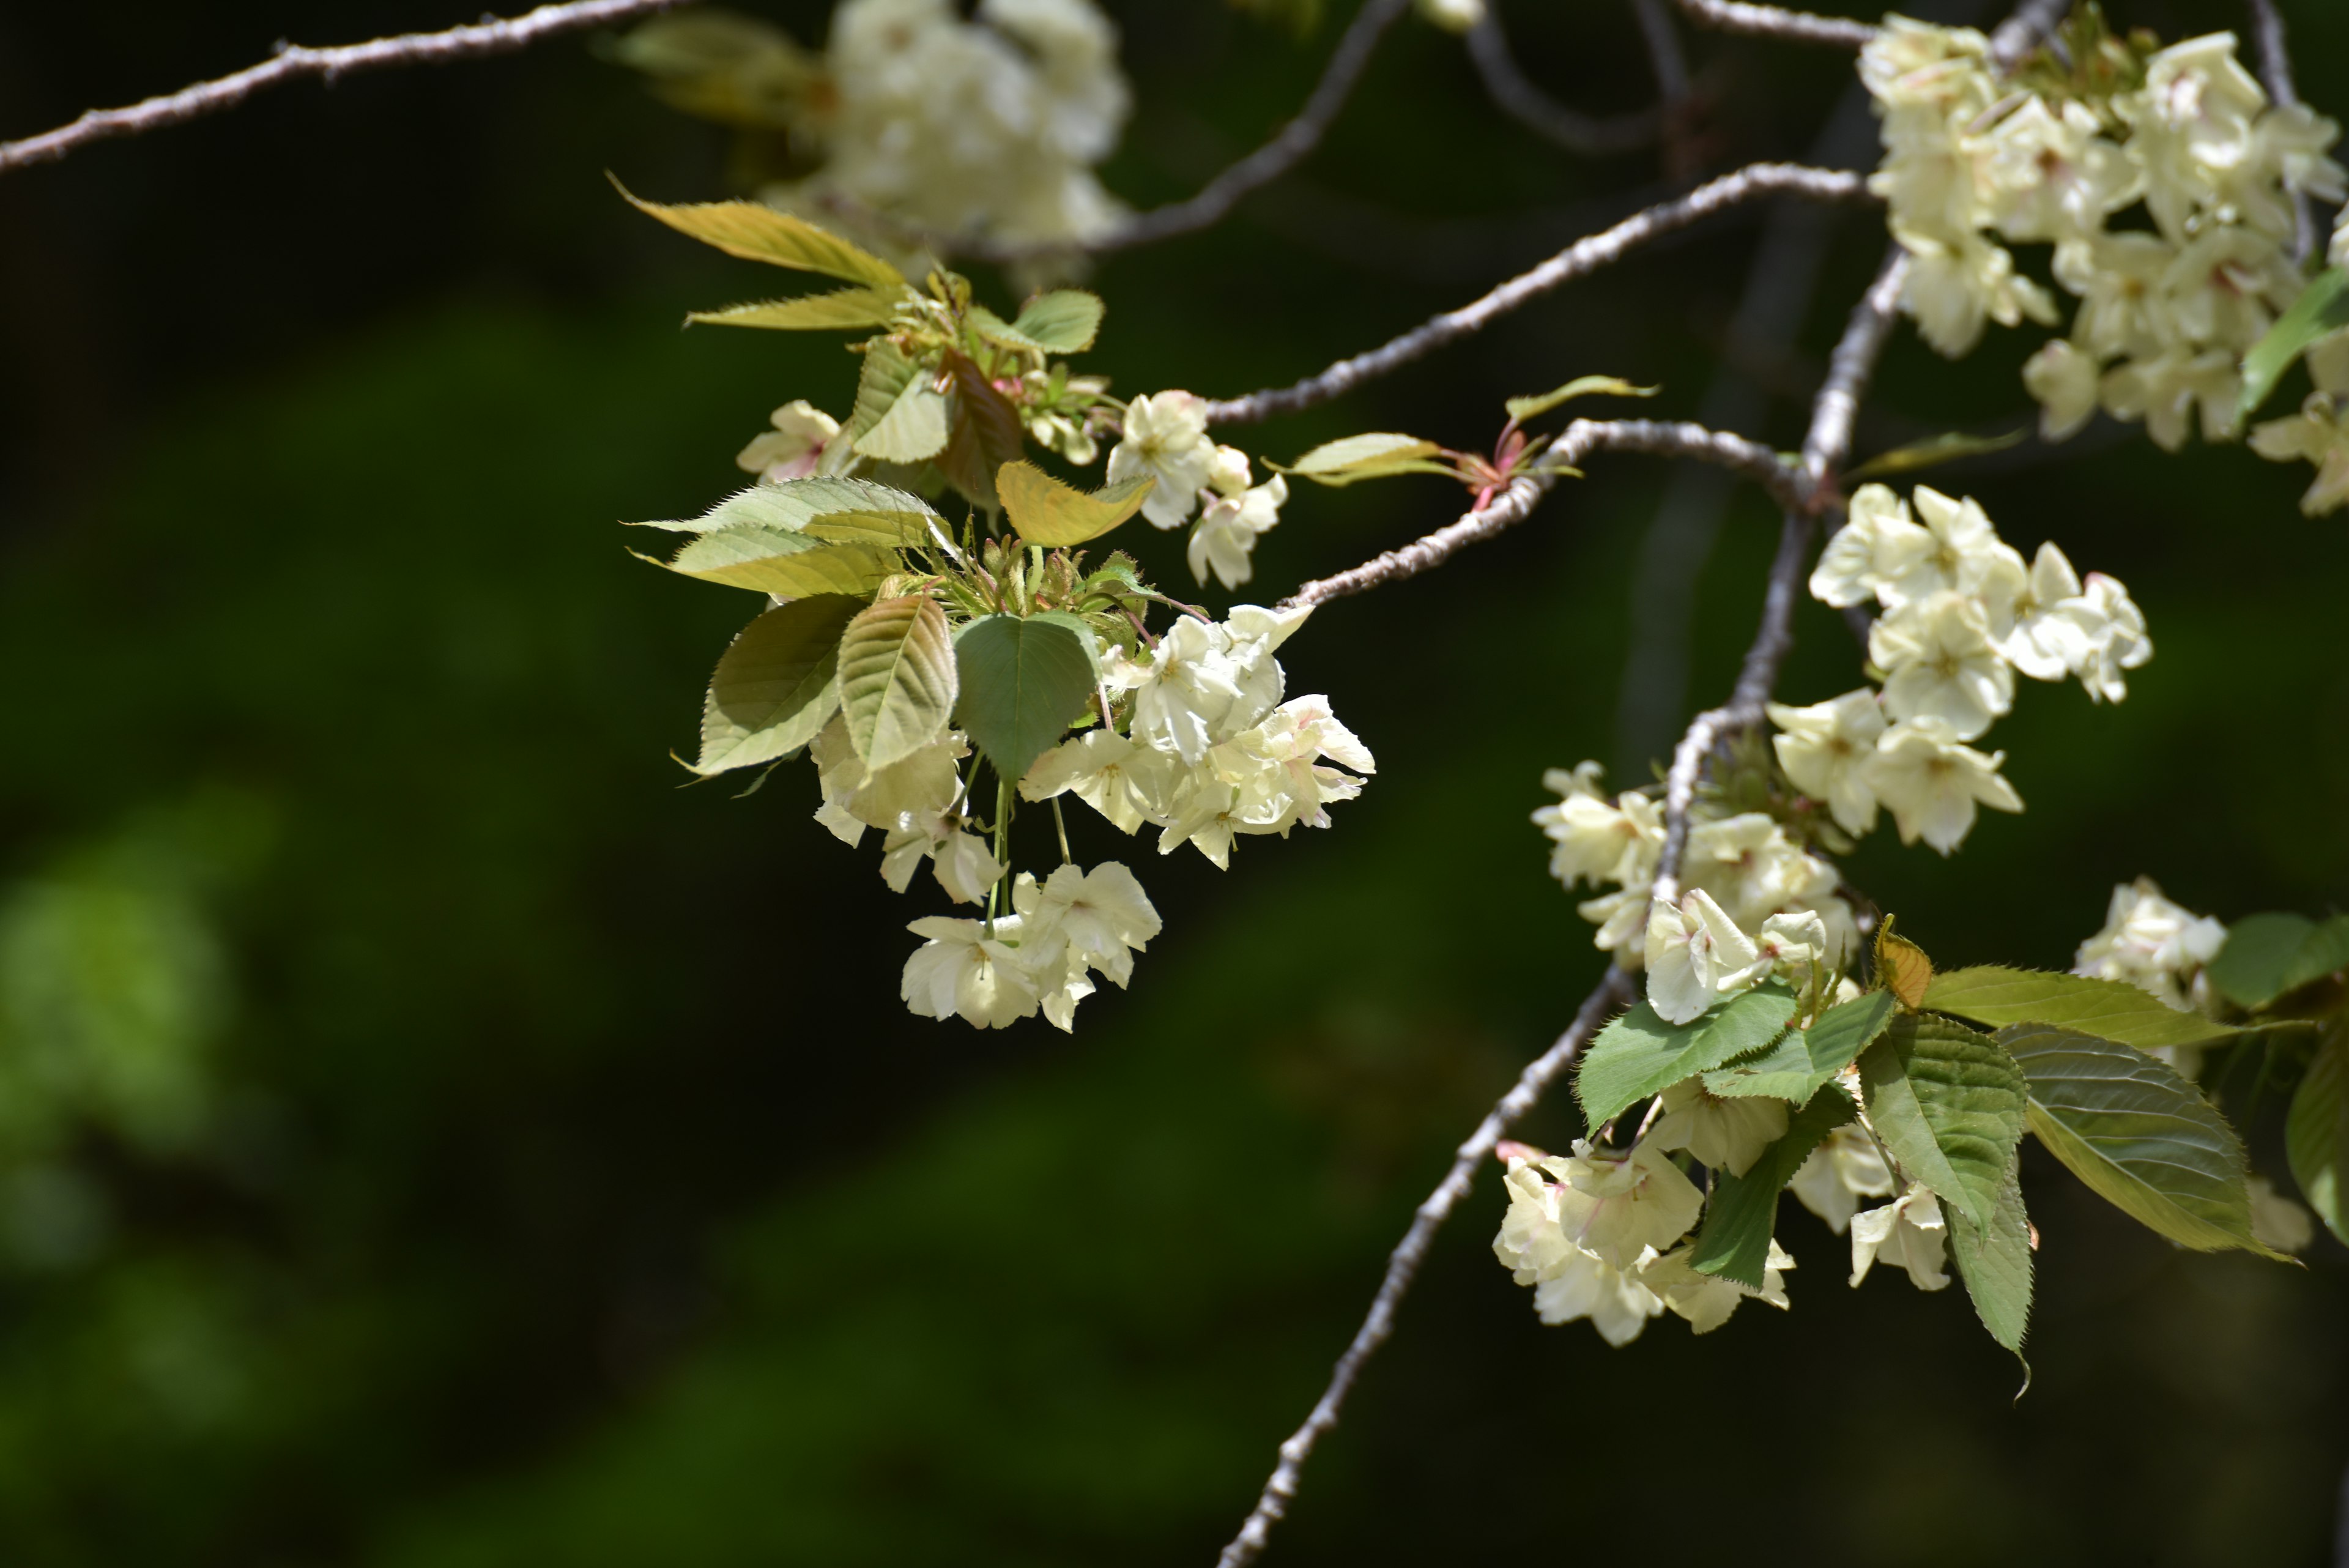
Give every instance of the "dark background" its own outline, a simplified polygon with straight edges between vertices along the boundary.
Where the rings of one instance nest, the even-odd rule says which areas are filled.
[[[1383,765],[1331,833],[1244,842],[1230,873],[1091,830],[1078,855],[1134,864],[1167,920],[1129,991],[1089,1001],[1073,1040],[1032,1023],[996,1035],[909,1018],[895,998],[908,919],[943,907],[926,880],[904,899],[809,819],[814,784],[794,764],[753,798],[678,785],[706,671],[748,601],[631,562],[615,520],[690,514],[740,482],[730,455],[789,397],[845,410],[854,365],[831,337],[676,330],[680,316],[768,282],[628,213],[603,177],[672,200],[722,193],[723,133],[670,114],[575,37],[512,59],[293,87],[226,116],[0,179],[0,1556],[21,1565],[1202,1563],[1230,1532],[1359,1317],[1390,1244],[1479,1111],[1563,1023],[1600,967],[1529,823],[1542,768],[1601,756],[1629,783],[1677,714],[1618,719],[1632,579],[1668,474],[1620,458],[1437,576],[1326,608],[1285,654],[1293,691],[1327,691]],[[1747,1310],[1702,1341],[1668,1318],[1618,1353],[1580,1325],[1546,1331],[1485,1251],[1500,1206],[1488,1178],[1450,1230],[1272,1552],[1273,1563],[1450,1562],[1612,1552],[1847,1564],[2326,1563],[2349,1440],[2349,1253],[2324,1239],[2302,1270],[2172,1251],[2050,1168],[2026,1173],[2044,1245],[2029,1396],[1961,1294],[1842,1285],[1847,1244],[1788,1205],[1794,1311]],[[2035,686],[1993,733],[2030,812],[1987,820],[1952,860],[1878,836],[1850,869],[1940,960],[2064,965],[2116,882],[2147,871],[2197,909],[2333,909],[2349,879],[2345,524],[2296,514],[2307,471],[2116,432],[1949,472],[2027,553],[2044,536],[2135,590],[2161,651],[2117,711]],[[1454,39],[1406,22],[1316,160],[1218,231],[1110,261],[1101,369],[1127,394],[1174,384],[1221,396],[1289,379],[1458,302],[1665,189],[1658,154],[1568,158],[1493,111]],[[1816,300],[1780,352],[1730,333],[1759,215],[1666,246],[1330,409],[1237,438],[1275,458],[1356,429],[1488,443],[1503,398],[1595,371],[1665,384],[1652,412],[1691,415],[1724,353],[1765,399],[1758,434],[1792,444],[1826,350],[1883,247],[1873,218],[1836,219]],[[463,19],[429,0],[12,6],[0,19],[0,136],[259,59],[278,36],[328,44]],[[1106,177],[1139,204],[1180,195],[1299,102],[1326,49],[1195,0],[1118,5],[1142,111]],[[1805,154],[1849,78],[1833,52],[1692,36],[1706,105],[1694,162]],[[1297,496],[1259,553],[1261,597],[1425,531],[1458,504],[1433,480]],[[1960,366],[1897,339],[1863,452],[1936,430],[2025,424],[2016,367],[2038,334],[1996,332]],[[1775,526],[1740,494],[1711,550],[1662,550],[1662,587],[1694,580],[1683,710],[1726,690]],[[1530,74],[1586,110],[1638,109],[1652,90],[1627,6],[1503,6]],[[2306,96],[2349,106],[2349,12],[2288,3]],[[1808,605],[1783,691],[1813,701],[1857,683],[1857,651],[1832,615]],[[2173,37],[2240,22],[2228,4],[2119,4]],[[2274,1100],[2233,1103],[2279,1176]],[[1146,538],[1147,565],[1175,587],[1179,541]],[[756,6],[814,39],[823,6]],[[1571,1137],[1562,1105],[1527,1136]]]

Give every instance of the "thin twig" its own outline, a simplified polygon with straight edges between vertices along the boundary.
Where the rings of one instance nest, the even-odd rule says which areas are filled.
[[[575,0],[568,4],[548,4],[511,20],[488,17],[478,23],[433,33],[402,35],[354,45],[323,48],[282,44],[272,59],[236,73],[124,108],[88,111],[69,124],[30,138],[0,144],[0,172],[60,158],[90,142],[174,125],[235,107],[257,91],[303,78],[316,77],[330,84],[346,74],[399,66],[436,64],[517,51],[548,37],[668,9],[682,0]]]
[[[1629,452],[1705,462],[1755,482],[1788,509],[1807,509],[1812,491],[1800,475],[1765,445],[1691,423],[1637,421],[1575,421],[1544,455],[1542,469],[1518,478],[1488,504],[1399,549],[1383,553],[1347,571],[1306,583],[1282,603],[1283,609],[1319,604],[1420,574],[1442,564],[1464,547],[1495,536],[1525,519],[1556,482],[1560,468],[1572,468],[1597,452]]]
[[[2272,103],[2287,109],[2301,106],[2288,49],[2285,25],[2274,0],[2249,0],[2259,75]],[[2295,264],[2304,263],[2316,246],[2317,228],[2310,198],[2305,191],[2294,189],[2292,193],[2295,222],[2295,234],[2292,255]]]
[[[1468,53],[1495,104],[1520,123],[1578,156],[1600,156],[1633,150],[1651,143],[1660,136],[1665,117],[1661,106],[1625,115],[1603,118],[1586,115],[1553,100],[1522,74],[1515,60],[1491,6],[1465,36]]]
[[[1364,1365],[1392,1334],[1395,1311],[1412,1285],[1437,1232],[1471,1188],[1476,1173],[1510,1127],[1537,1104],[1549,1086],[1569,1067],[1605,1016],[1631,999],[1631,979],[1619,968],[1612,968],[1583,1002],[1571,1024],[1550,1048],[1526,1066],[1516,1082],[1460,1147],[1444,1179],[1415,1211],[1412,1226],[1391,1254],[1382,1282],[1361,1327],[1337,1365],[1330,1381],[1304,1424],[1279,1448],[1279,1461],[1237,1535],[1222,1552],[1218,1568],[1243,1568],[1257,1558],[1296,1493],[1299,1473],[1319,1438],[1336,1425],[1341,1408]]]
[[[1375,349],[1347,358],[1289,386],[1206,403],[1205,413],[1209,423],[1247,423],[1314,406],[1489,326],[1499,317],[1550,290],[1610,265],[1644,244],[1719,213],[1764,197],[1785,194],[1822,201],[1873,202],[1865,177],[1854,172],[1779,163],[1758,163],[1701,185],[1682,197],[1651,207],[1596,234],[1586,237],[1469,305],[1437,317]]]
[[[2073,0],[2024,0],[2013,14],[1992,32],[1989,45],[1992,60],[2002,71],[2010,70],[2053,33],[2073,8]]]
[[[1681,106],[1692,90],[1691,74],[1683,50],[1662,0],[1634,0],[1635,15],[1648,49],[1652,69],[1668,114]]]
[[[1851,48],[1862,48],[1876,36],[1877,28],[1870,24],[1848,18],[1821,16],[1764,5],[1746,4],[1740,0],[1678,0],[1681,9],[1695,22],[1721,31],[1790,41]]]
[[[1853,313],[1829,362],[1828,376],[1814,400],[1812,421],[1802,452],[1803,469],[1812,485],[1823,484],[1849,454],[1857,406],[1890,333],[1910,265],[1909,254],[1896,244],[1889,252],[1877,276]]]

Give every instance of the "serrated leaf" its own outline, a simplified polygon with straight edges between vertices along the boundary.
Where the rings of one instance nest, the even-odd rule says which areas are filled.
[[[743,201],[677,204],[650,203],[636,197],[615,179],[614,184],[633,206],[678,231],[737,257],[836,277],[847,282],[885,287],[905,286],[903,274],[885,261],[802,219],[759,202]]]
[[[1949,432],[1886,451],[1853,468],[1844,478],[1847,483],[1912,472],[1966,458],[1989,454],[2011,449],[2028,438],[2029,430],[2022,429],[1998,436],[1984,437],[1961,432]]]
[[[1142,476],[1119,482],[1087,494],[1054,479],[1025,461],[1003,464],[996,475],[998,493],[1013,530],[1029,544],[1056,548],[1078,545],[1112,531],[1136,514],[1154,486],[1154,476]]]
[[[719,660],[706,698],[699,758],[693,770],[706,776],[783,757],[811,742],[839,707],[835,660],[842,632],[863,605],[856,597],[825,596],[802,599],[765,612],[737,636]]]
[[[2197,1014],[2171,1009],[2149,993],[2121,982],[1994,966],[1979,966],[1936,975],[1925,996],[1925,1007],[1993,1027],[2021,1023],[2038,1023],[2073,1028],[2145,1049],[2182,1044],[2206,1044],[2230,1039],[2237,1032]]]
[[[718,310],[690,312],[688,322],[792,330],[845,329],[887,327],[895,321],[898,306],[911,296],[902,287],[854,286],[824,294],[789,299],[749,303]]]
[[[1786,1131],[1763,1152],[1744,1177],[1719,1172],[1690,1262],[1695,1271],[1729,1279],[1758,1291],[1762,1288],[1779,1196],[1813,1151],[1835,1128],[1853,1119],[1854,1106],[1841,1089],[1831,1085],[1820,1089],[1791,1116]]]
[[[1019,781],[1040,754],[1053,746],[1094,693],[1098,680],[1092,632],[1081,620],[1061,611],[1024,618],[1009,615],[988,616],[969,623],[957,637],[955,647],[960,686],[956,722],[1006,780]]]
[[[2349,269],[2334,267],[2318,275],[2244,358],[2238,419],[2246,419],[2261,406],[2293,363],[2318,339],[2349,323]]]
[[[2251,1230],[2247,1160],[2234,1130],[2195,1088],[2161,1061],[2132,1046],[2066,1028],[2018,1023],[1997,1033],[2027,1082],[2029,1128],[2055,1157],[2099,1195],[2160,1234],[2190,1249],[2207,1251],[2234,1246],[2275,1256],[2254,1239]]]
[[[2306,940],[2316,929],[2315,922],[2294,913],[2272,912],[2249,916],[2230,927],[2225,942],[2206,971],[2211,982],[2226,998],[2247,1010],[2264,1006],[2283,992],[2285,980]]]
[[[1894,998],[1879,990],[1826,1010],[1807,1030],[1791,1030],[1768,1049],[1704,1075],[1704,1088],[1713,1095],[1732,1097],[1762,1096],[1785,1099],[1797,1106],[1807,1103],[1879,1036],[1896,1012]]]
[[[1858,1059],[1870,1125],[1908,1173],[1980,1226],[1991,1223],[2000,1189],[2025,1127],[2027,1100],[2023,1074],[1999,1044],[1989,1037],[1946,1019],[1903,1013]]]
[[[836,451],[844,457],[854,450],[854,443],[879,423],[904,393],[922,374],[920,369],[886,339],[877,339],[864,347],[856,398],[844,431],[845,440],[828,444],[827,457]]]
[[[853,441],[853,448],[858,454],[889,462],[910,464],[934,458],[946,447],[949,432],[947,399],[932,386],[927,375],[916,375],[905,384],[891,405],[872,426]]]
[[[1001,506],[994,476],[1004,463],[1019,460],[1024,448],[1025,431],[1018,411],[968,358],[950,351],[944,363],[953,379],[954,392],[949,408],[950,432],[945,450],[936,459],[938,469],[957,489],[974,504],[991,514]]]
[[[2288,1113],[2285,1133],[2288,1161],[2304,1199],[2337,1238],[2349,1244],[2349,1037],[2337,1031],[2320,1048],[2302,1078]]]
[[[848,622],[839,648],[839,680],[843,711],[853,749],[869,770],[884,769],[924,748],[944,731],[958,693],[956,659],[943,610],[926,596],[907,596],[876,602]]]
[[[824,544],[804,535],[770,528],[738,526],[704,534],[685,546],[668,565],[670,569],[698,579],[791,598],[824,595],[846,595],[861,599],[869,597],[885,577],[903,568],[895,550],[870,544]]]
[[[2019,1161],[2009,1166],[1986,1223],[1980,1224],[1953,1208],[1946,1211],[1949,1251],[1981,1321],[2001,1345],[2022,1358],[2033,1298],[2033,1262],[2029,1222],[2021,1189]],[[2023,1361],[2026,1390],[2030,1376],[2027,1361]]]
[[[1292,467],[1268,463],[1278,472],[1309,479],[1327,486],[1341,487],[1357,482],[1410,472],[1432,472],[1453,476],[1451,468],[1427,460],[1444,452],[1437,443],[1404,434],[1377,431],[1325,443],[1302,455]]]
[[[1888,916],[1876,933],[1874,954],[1877,985],[1891,993],[1901,1007],[1912,1012],[1922,1006],[1934,974],[1932,963],[1920,947],[1894,932],[1892,919]]]
[[[1606,1026],[1586,1053],[1574,1088],[1593,1130],[1616,1117],[1633,1102],[1769,1045],[1785,1029],[1797,1004],[1792,991],[1773,982],[1746,992],[1718,1004],[1690,1025],[1668,1024],[1642,1000]]]
[[[761,484],[730,495],[698,518],[648,521],[629,524],[677,532],[704,533],[739,526],[796,530],[804,524],[805,517],[785,496],[780,487]]]
[[[1619,378],[1595,375],[1577,378],[1545,394],[1510,398],[1504,406],[1511,420],[1520,422],[1535,418],[1571,400],[1588,395],[1651,398],[1661,392],[1661,387],[1640,387]]]
[[[1084,290],[1067,288],[1045,292],[1028,301],[1013,322],[1012,328],[1048,352],[1061,354],[1078,353],[1092,347],[1105,313],[1105,304],[1097,296]]]

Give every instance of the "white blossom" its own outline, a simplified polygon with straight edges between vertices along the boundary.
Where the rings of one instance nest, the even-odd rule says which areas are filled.
[[[1187,522],[1198,506],[1200,493],[1213,473],[1217,457],[1216,445],[1207,437],[1204,402],[1190,392],[1173,390],[1134,398],[1126,407],[1121,441],[1111,452],[1105,473],[1112,483],[1147,475],[1157,480],[1142,507],[1143,514],[1156,528],[1170,529]]]
[[[1227,589],[1237,588],[1252,578],[1252,552],[1256,540],[1278,524],[1279,508],[1288,497],[1285,479],[1277,473],[1264,483],[1217,495],[1202,512],[1188,543],[1186,559],[1195,579],[1204,585],[1211,573]]]
[[[1722,997],[1750,986],[1768,971],[1755,945],[1708,893],[1693,888],[1676,904],[1659,898],[1651,900],[1644,950],[1648,1001],[1658,1015],[1674,1025],[1692,1023]]]
[[[774,410],[770,420],[773,429],[754,438],[736,457],[738,466],[769,483],[778,483],[813,474],[827,445],[840,431],[839,422],[804,400],[796,400]]]
[[[2249,441],[2255,453],[2271,462],[2305,461],[2316,466],[2317,473],[2300,503],[2304,515],[2321,515],[2349,504],[2349,401],[2321,389],[2310,394],[2296,415],[2255,425]]]
[[[1133,955],[1162,929],[1160,919],[1137,879],[1122,863],[1106,862],[1087,872],[1071,864],[1060,867],[1040,884],[1023,872],[1014,888],[1012,905],[1029,929],[1049,929],[1065,943],[1070,954],[1122,988],[1131,980]]]
[[[1768,1147],[1785,1133],[1792,1106],[1785,1101],[1767,1096],[1725,1096],[1711,1095],[1698,1077],[1668,1086],[1661,1094],[1662,1113],[1651,1130],[1650,1141],[1661,1149],[1685,1149],[1702,1164],[1742,1178]]]
[[[1886,713],[1896,721],[1934,720],[1947,726],[1956,740],[1979,738],[2013,704],[2013,669],[1992,640],[1989,619],[1979,599],[1951,590],[1906,603],[1878,618],[1869,635],[1870,658],[1888,673],[1882,698]]]
[[[2292,1255],[2305,1251],[2314,1239],[2314,1224],[2307,1208],[2278,1193],[2266,1178],[2254,1175],[2249,1180],[2251,1227],[2255,1239],[2273,1250]]]
[[[2144,617],[2121,583],[2105,574],[2088,573],[2082,595],[2057,604],[2055,613],[2073,623],[2085,646],[2076,668],[2084,687],[2095,701],[2118,701],[2126,698],[2127,687],[2122,672],[2143,666],[2154,656]]]
[[[1588,1316],[1609,1345],[1619,1347],[1636,1338],[1648,1320],[1663,1312],[1662,1301],[1638,1281],[1638,1258],[1621,1268],[1580,1246],[1568,1237],[1558,1200],[1578,1162],[1551,1157],[1510,1156],[1506,1183],[1511,1204],[1494,1243],[1495,1253],[1518,1284],[1535,1286],[1537,1313],[1541,1322],[1555,1325]],[[1558,1179],[1556,1182],[1542,1180],[1544,1171]]]
[[[1946,1223],[1938,1199],[1930,1191],[1914,1183],[1892,1204],[1854,1214],[1849,1222],[1853,1265],[1850,1285],[1858,1287],[1878,1260],[1906,1270],[1914,1286],[1924,1291],[1938,1291],[1950,1283],[1946,1272]]]
[[[1788,1185],[1800,1202],[1839,1235],[1845,1232],[1863,1197],[1886,1197],[1896,1191],[1895,1180],[1874,1140],[1859,1127],[1848,1124],[1833,1130],[1811,1154]]]
[[[1886,732],[1868,766],[1868,785],[1892,814],[1904,845],[1920,838],[1946,856],[1970,833],[1979,805],[2007,812],[2021,812],[2023,802],[2000,773],[2003,753],[1986,754],[1961,743],[1954,731],[1939,718],[1926,717],[1897,723]]]
[[[1830,538],[1808,582],[1810,594],[1827,605],[1847,608],[1886,595],[1887,586],[1935,547],[1931,536],[1915,522],[1907,503],[1883,483],[1864,484],[1851,498],[1845,524]]]
[[[988,921],[931,916],[910,923],[907,929],[927,940],[906,961],[900,994],[915,1015],[940,1020],[958,1015],[976,1028],[999,1028],[1037,1012],[1040,1001],[1040,979],[1019,951],[1021,931],[1018,916]]]
[[[1867,762],[1888,724],[1874,691],[1863,687],[1823,703],[1799,708],[1773,702],[1767,706],[1768,716],[1782,732],[1774,737],[1775,751],[1790,781],[1806,794],[1827,805],[1836,822],[1847,832],[1861,836],[1875,828],[1878,805],[1865,778]]]
[[[2216,957],[2227,936],[2226,927],[2213,918],[2199,916],[2165,897],[2154,879],[2142,876],[2131,883],[2116,886],[2109,899],[2106,926],[2078,946],[2073,972],[2086,977],[2115,981],[2138,986],[2178,1011],[2193,1011],[2201,971]]]
[[[1577,1140],[1572,1157],[1551,1168],[1560,1180],[1554,1196],[1562,1232],[1578,1247],[1619,1268],[1636,1267],[1646,1249],[1662,1252],[1694,1226],[1702,1206],[1702,1195],[1651,1139],[1622,1154],[1599,1151],[1588,1142]]]
[[[1708,1334],[1725,1323],[1744,1299],[1757,1299],[1783,1311],[1789,1305],[1782,1273],[1795,1266],[1794,1260],[1774,1239],[1769,1242],[1761,1289],[1756,1290],[1721,1276],[1698,1272],[1692,1264],[1690,1251],[1684,1248],[1653,1260],[1640,1271],[1640,1282],[1660,1296],[1666,1307],[1687,1321],[1695,1334]]]
[[[2023,376],[2026,389],[2042,406],[2041,437],[2048,442],[2061,442],[2088,425],[2097,410],[2101,378],[2097,361],[2082,353],[2066,338],[2050,338],[2024,365]]]
[[[2019,576],[2010,590],[1986,599],[1988,621],[1997,652],[2024,676],[2042,680],[2057,680],[2084,669],[2095,643],[2075,615],[2064,612],[2064,604],[2082,596],[2081,581],[2063,552],[2052,541],[2042,544],[2027,576]]]
[[[1146,822],[1162,819],[1179,775],[1179,762],[1172,755],[1099,726],[1083,732],[1040,756],[1019,784],[1021,797],[1038,802],[1072,792],[1124,833],[1134,833]]]

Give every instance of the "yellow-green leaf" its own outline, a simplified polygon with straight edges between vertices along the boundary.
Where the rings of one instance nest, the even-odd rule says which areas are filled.
[[[1521,423],[1574,399],[1590,395],[1649,398],[1659,394],[1661,387],[1639,387],[1619,378],[1594,375],[1577,378],[1546,394],[1511,398],[1504,405],[1511,419]]]
[[[1933,966],[1922,949],[1894,932],[1892,918],[1887,917],[1877,933],[1874,956],[1878,987],[1890,992],[1902,1008],[1912,1012],[1924,1005],[1934,974]]]
[[[995,475],[999,496],[1015,531],[1025,542],[1048,547],[1073,546],[1106,534],[1135,514],[1155,483],[1154,476],[1142,476],[1111,484],[1089,495],[1058,481],[1026,461],[1004,463]]]
[[[773,761],[808,743],[839,708],[835,659],[843,629],[862,607],[860,600],[840,595],[801,599],[764,613],[735,638],[718,665],[706,698],[699,758],[693,770],[705,775]]]
[[[870,544],[823,544],[801,534],[768,529],[738,527],[705,534],[687,545],[668,565],[672,570],[696,578],[791,598],[822,595],[870,596],[885,577],[905,568],[895,550]]]
[[[2349,323],[2349,269],[2336,267],[2318,275],[2245,358],[2238,420],[2250,417],[2265,401],[2286,371],[2314,342]]]
[[[1984,437],[1952,431],[1884,452],[1850,470],[1844,477],[1847,483],[1914,472],[1965,458],[1995,452],[2012,448],[2025,440],[2029,431],[2021,429],[2002,435]]]
[[[1063,288],[1043,293],[1028,301],[1011,325],[1011,328],[1049,352],[1061,354],[1078,353],[1092,347],[1106,309],[1101,298],[1084,290]]]
[[[614,184],[632,205],[674,229],[737,257],[883,287],[905,286],[904,275],[888,263],[802,219],[759,202],[742,201],[676,204],[648,202],[636,197],[615,179]]]
[[[2200,1045],[2230,1039],[2237,1032],[2196,1013],[2175,1010],[2137,987],[2116,981],[1994,966],[1976,966],[1933,976],[1925,995],[1925,1006],[1991,1026],[2031,1023],[2065,1026],[2146,1049],[2175,1045]]]
[[[1409,472],[1432,472],[1453,476],[1452,469],[1428,460],[1441,454],[1444,449],[1437,443],[1410,435],[1392,432],[1373,432],[1330,441],[1309,451],[1289,467],[1269,462],[1270,467],[1335,488],[1365,480]]]
[[[945,729],[958,691],[956,661],[944,613],[936,602],[921,595],[876,601],[849,622],[840,643],[838,670],[843,713],[852,747],[869,770],[877,771],[909,757],[936,739]]]
[[[854,450],[860,454],[891,462],[910,464],[932,458],[945,448],[949,435],[947,400],[931,386],[927,376],[917,376],[907,382],[884,415],[854,441]]]
[[[905,288],[855,286],[799,298],[750,303],[717,310],[688,313],[688,322],[792,330],[885,327],[895,321],[898,306],[911,296]]]

